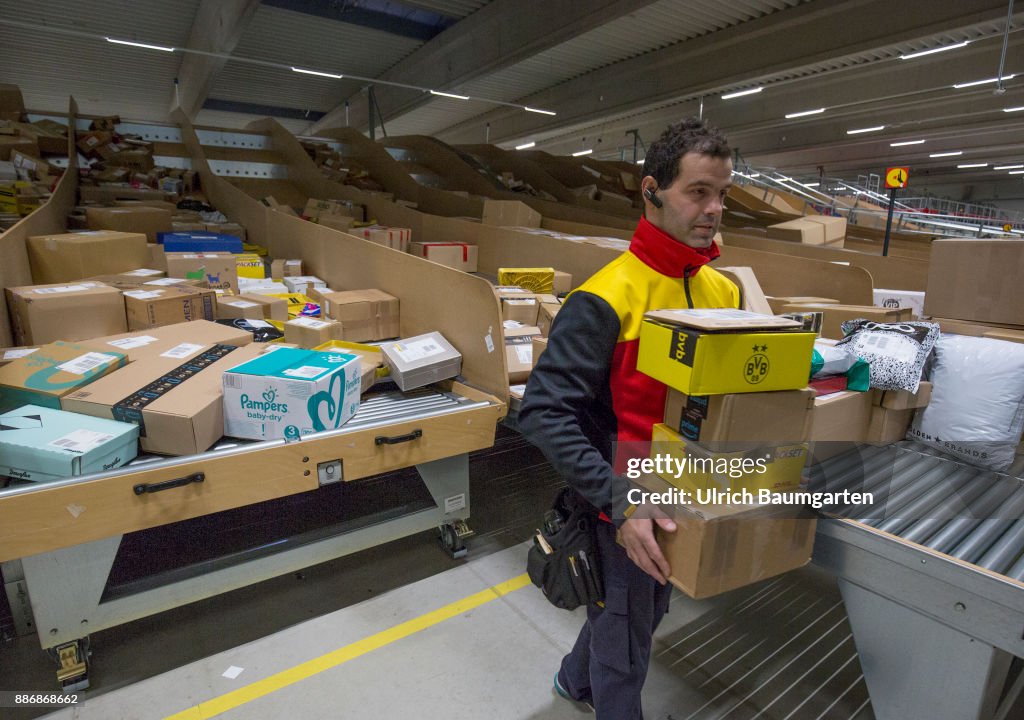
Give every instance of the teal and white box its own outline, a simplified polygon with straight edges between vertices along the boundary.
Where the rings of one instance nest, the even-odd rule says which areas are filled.
[[[27,405],[0,415],[0,474],[36,482],[45,482],[110,470],[121,466],[137,457],[139,429],[138,425],[62,411],[35,405]]]
[[[280,348],[227,370],[223,376],[225,434],[232,437],[255,439],[296,439],[300,436],[339,428],[355,414],[359,406],[361,383],[359,358],[353,354],[286,348]]]

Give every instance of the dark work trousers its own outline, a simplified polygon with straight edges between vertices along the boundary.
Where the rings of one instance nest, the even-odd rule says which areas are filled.
[[[662,586],[629,559],[624,548],[616,543],[616,527],[611,523],[598,521],[596,531],[605,587],[605,608],[592,604],[587,607],[587,619],[570,654],[563,658],[558,679],[571,696],[594,706],[597,720],[642,720],[641,692],[648,671],[653,633],[668,609],[671,585]]]

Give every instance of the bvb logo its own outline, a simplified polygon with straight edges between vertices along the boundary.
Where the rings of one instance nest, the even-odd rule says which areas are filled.
[[[750,357],[746,362],[745,373],[744,372],[746,382],[753,385],[758,384],[764,380],[768,373],[770,368],[768,357],[758,350],[767,350],[764,346],[759,347],[755,346],[755,354]]]

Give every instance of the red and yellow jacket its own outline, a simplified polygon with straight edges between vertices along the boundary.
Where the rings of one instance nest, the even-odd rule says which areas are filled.
[[[679,242],[642,218],[627,251],[599,271],[569,296],[553,323],[548,345],[530,376],[518,420],[521,432],[543,451],[550,462],[589,503],[621,523],[629,483],[620,474],[625,468],[625,459],[648,445],[653,425],[661,421],[667,391],[666,386],[636,370],[640,325],[645,311],[666,308],[735,308],[740,304],[737,286],[706,264],[720,255],[716,245],[698,250]]]

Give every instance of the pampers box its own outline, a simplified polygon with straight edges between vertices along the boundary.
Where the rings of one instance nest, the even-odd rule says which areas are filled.
[[[296,439],[300,436],[338,428],[354,415],[359,406],[361,383],[359,358],[355,355],[337,352],[324,352],[291,348],[280,348],[230,369],[223,374],[225,434],[232,437],[256,439]]]
[[[0,415],[0,474],[36,482],[44,482],[109,470],[122,466],[137,456],[138,425],[85,416],[35,405],[27,405],[10,412]]]

